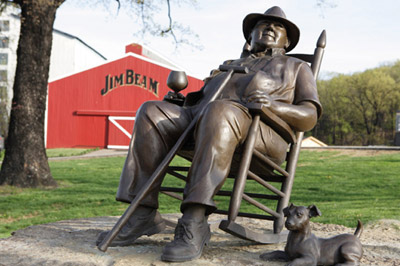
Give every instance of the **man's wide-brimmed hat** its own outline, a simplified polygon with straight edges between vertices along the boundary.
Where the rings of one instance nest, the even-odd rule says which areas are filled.
[[[250,45],[251,33],[254,27],[259,21],[266,20],[277,21],[281,23],[285,26],[287,33],[288,38],[290,41],[290,45],[286,50],[287,52],[293,49],[297,45],[300,36],[300,32],[298,28],[295,24],[290,21],[286,19],[286,15],[280,7],[275,6],[268,9],[264,14],[254,13],[247,15],[243,21],[243,33],[246,40]]]

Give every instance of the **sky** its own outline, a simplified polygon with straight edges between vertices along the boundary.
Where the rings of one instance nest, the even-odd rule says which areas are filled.
[[[400,10],[400,0],[329,0],[329,5],[322,8],[317,6],[317,0],[198,0],[196,5],[183,4],[179,6],[172,4],[171,14],[174,20],[190,28],[199,36],[196,42],[204,48],[200,50],[185,46],[181,46],[177,49],[171,40],[158,37],[151,37],[141,40],[133,35],[137,26],[134,15],[129,13],[123,5],[118,13],[117,4],[110,0],[112,4],[107,8],[101,5],[82,5],[80,0],[68,0],[58,9],[54,28],[76,36],[95,49],[110,60],[122,57],[125,51],[125,46],[131,43],[137,43],[144,44],[163,55],[183,68],[189,74],[202,79],[207,76],[211,70],[216,68],[227,59],[235,59],[239,57],[245,41],[242,32],[242,23],[245,16],[251,13],[263,13],[269,8],[276,5],[281,7],[286,14],[287,18],[298,26],[300,30],[300,41],[292,53],[312,53],[315,47],[316,41],[321,31],[325,29],[327,33],[327,45],[321,69],[321,75],[328,78],[333,73],[349,74],[391,63],[400,59],[400,18],[397,14]],[[157,13],[160,19],[167,20],[166,8]]]

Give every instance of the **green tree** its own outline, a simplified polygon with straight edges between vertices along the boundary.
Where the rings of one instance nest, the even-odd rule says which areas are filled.
[[[10,121],[5,155],[0,172],[0,186],[4,184],[25,187],[52,186],[57,185],[51,174],[45,150],[44,133],[44,124],[46,104],[48,78],[53,26],[57,9],[66,0],[0,0],[0,5],[15,4],[21,8],[21,28],[19,42],[17,50],[17,65],[13,88],[14,93],[11,106]],[[174,24],[170,15],[170,0],[165,1],[145,0],[115,0],[120,4],[128,5],[139,14],[146,30],[150,28],[159,30],[159,34],[165,36],[172,35],[177,44],[185,39],[179,39],[176,34],[176,30],[179,30],[179,25]],[[148,12],[155,9],[163,3],[167,3],[168,7],[169,24],[165,27],[158,26],[153,19],[154,14]],[[86,3],[93,3],[97,1],[86,1]],[[105,4],[110,1],[101,0]],[[175,0],[179,2],[184,0]]]
[[[400,97],[400,62],[397,63],[369,70],[351,75],[338,75],[329,80],[322,81],[318,83],[320,99],[324,109],[323,115],[318,125],[313,131],[314,135],[327,143],[335,145],[389,145],[393,143],[394,133],[395,114],[399,107]]]
[[[364,145],[381,144],[385,142],[387,132],[386,132],[385,128],[388,117],[389,117],[390,107],[393,103],[393,100],[397,98],[396,93],[395,81],[384,71],[380,68],[376,69],[368,70],[362,73],[353,75],[348,85],[348,93],[346,96],[354,106],[361,117],[361,120],[364,130],[362,134]]]
[[[396,112],[400,110],[400,60],[399,60],[394,63],[394,64],[382,67],[382,70],[392,77],[395,82],[395,85],[393,95],[391,98],[389,109],[390,117],[388,123],[390,123],[389,127],[388,127],[392,136],[389,140],[394,140],[395,124],[396,116]]]
[[[327,143],[334,145],[346,145],[355,141],[350,133],[352,130],[351,122],[351,117],[348,116],[350,107],[348,101],[345,97],[346,91],[346,87],[349,77],[345,75],[338,75],[330,80],[318,81],[318,89],[321,103],[323,107],[323,114],[314,130],[312,132],[316,137]]]

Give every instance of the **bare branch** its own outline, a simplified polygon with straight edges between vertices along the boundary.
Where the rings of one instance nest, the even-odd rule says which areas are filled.
[[[320,12],[321,17],[325,17],[324,12],[327,8],[334,8],[338,5],[335,2],[335,0],[317,0],[316,3],[317,8],[319,9],[321,13]]]
[[[165,38],[169,38],[174,43],[176,48],[182,45],[186,45],[195,49],[199,49],[203,48],[199,44],[198,36],[188,27],[180,24],[176,22],[172,13],[172,9],[175,3],[178,5],[185,3],[195,4],[196,0],[179,0],[175,1],[171,0],[118,0],[121,4],[121,10],[129,14],[135,22],[133,35],[138,38],[145,44],[148,36],[156,36]],[[129,4],[130,9],[125,8],[123,4]],[[160,14],[167,14],[166,17],[160,17]]]
[[[118,3],[117,14],[118,16],[121,6],[120,0],[114,0]]]
[[[172,28],[172,22],[173,22],[172,20],[171,13],[170,0],[167,0],[168,12],[169,23],[169,27],[165,30],[162,30],[161,32],[161,36],[162,36],[167,33],[169,32],[171,34],[175,41],[176,45],[178,44],[178,41],[176,37]]]
[[[118,11],[120,9],[121,5],[120,0],[115,0],[118,4]]]

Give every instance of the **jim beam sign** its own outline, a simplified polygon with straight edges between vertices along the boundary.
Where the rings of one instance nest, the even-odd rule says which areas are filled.
[[[111,91],[124,86],[136,86],[147,90],[153,94],[158,97],[159,87],[159,82],[151,77],[137,73],[130,69],[127,69],[125,73],[122,73],[119,75],[112,76],[108,74],[105,78],[105,85],[103,89],[101,89],[101,95],[106,95]]]

